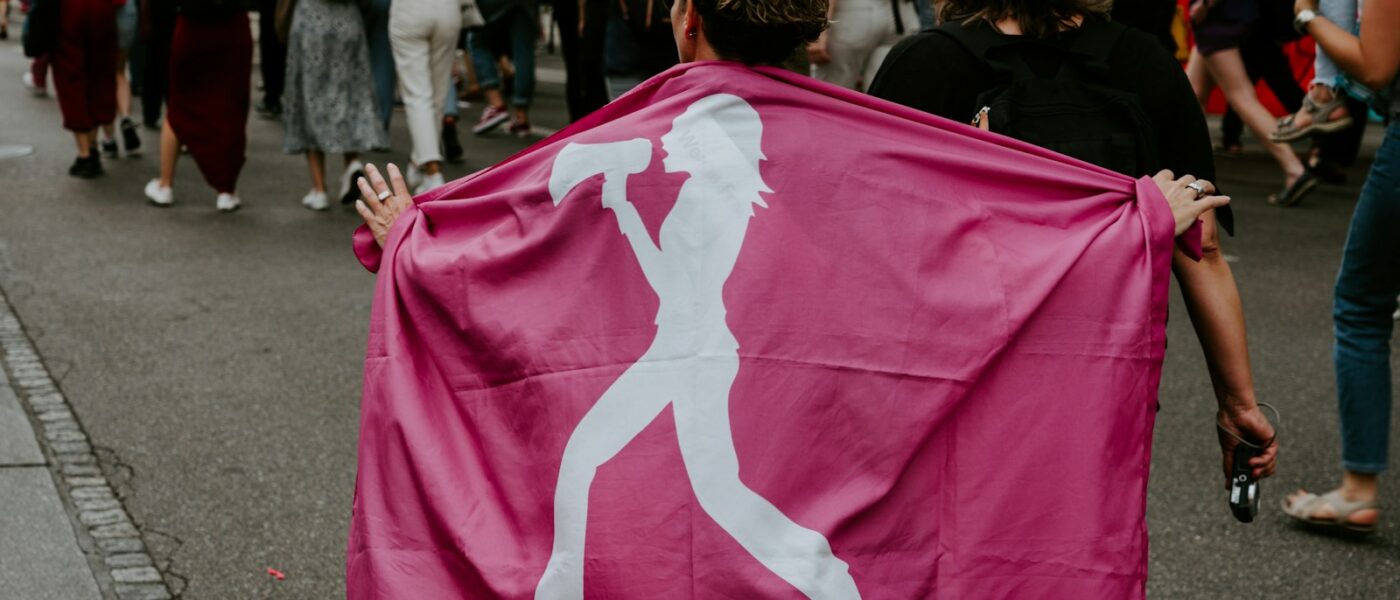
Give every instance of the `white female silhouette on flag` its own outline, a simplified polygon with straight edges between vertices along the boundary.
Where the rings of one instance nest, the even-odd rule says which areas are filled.
[[[565,446],[554,499],[554,540],[550,560],[535,593],[536,600],[582,599],[589,490],[599,467],[619,453],[668,406],[673,407],[678,440],[687,475],[702,509],[760,563],[810,598],[839,599],[860,598],[846,563],[834,555],[824,535],[797,524],[739,479],[739,463],[731,433],[728,395],[739,370],[738,341],[727,324],[723,291],[739,257],[755,204],[766,207],[759,193],[771,192],[760,177],[762,126],[758,113],[742,98],[718,93],[693,102],[661,139],[666,171],[690,174],[660,229],[659,245],[654,245],[636,208],[627,200],[627,178],[650,166],[653,144],[644,138],[597,144],[570,143],[556,156],[548,187],[556,206],[581,182],[602,174],[602,207],[612,210],[649,283],[659,298],[656,336],[647,351],[612,384],[581,420]]]

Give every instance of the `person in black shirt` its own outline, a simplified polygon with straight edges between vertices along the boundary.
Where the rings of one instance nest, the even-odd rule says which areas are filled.
[[[1204,216],[1204,258],[1197,263],[1178,251],[1172,263],[1208,363],[1219,407],[1218,421],[1224,427],[1260,442],[1273,439],[1273,430],[1256,404],[1239,293],[1231,271],[1220,250],[1215,215]],[[1211,143],[1205,118],[1182,68],[1154,37],[1136,30],[1122,31],[1107,60],[1110,86],[1136,95],[1157,137],[1158,168],[1209,180],[1215,176]],[[890,53],[870,86],[871,95],[967,124],[979,113],[978,96],[996,86],[998,80],[986,62],[949,36],[927,30],[902,41]],[[1043,44],[1066,48],[1089,28],[1126,28],[1107,19],[1108,3],[1101,0],[949,0],[942,5],[943,27],[985,28],[1005,36],[1029,35]],[[1020,45],[1021,57],[1039,77],[1053,77],[1060,65],[1062,53],[1025,51]],[[1253,461],[1257,477],[1272,474],[1278,446],[1271,444],[1265,453]],[[1220,436],[1227,479],[1236,440]],[[1229,226],[1229,213],[1221,210],[1221,222]],[[1155,168],[1148,172],[1128,174],[1137,177],[1157,172]]]

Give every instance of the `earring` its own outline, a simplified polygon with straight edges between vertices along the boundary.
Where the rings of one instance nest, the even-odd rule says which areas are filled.
[[[686,37],[690,39],[694,39],[697,35],[695,30],[688,30],[686,33]]]

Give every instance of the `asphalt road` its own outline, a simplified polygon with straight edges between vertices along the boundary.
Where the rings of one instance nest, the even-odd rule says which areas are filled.
[[[53,100],[31,98],[18,82],[25,64],[13,40],[0,46],[0,144],[33,144],[35,155],[0,161],[0,288],[7,294],[90,434],[157,560],[184,586],[184,598],[329,598],[343,596],[343,554],[354,474],[361,361],[373,278],[355,262],[347,242],[358,217],[345,208],[314,214],[298,204],[310,184],[301,158],[282,154],[278,123],[250,120],[249,162],[241,181],[242,212],[221,216],[188,156],[180,164],[174,207],[160,211],[145,204],[141,188],[156,172],[153,134],[145,132],[146,156],[107,162],[108,176],[95,181],[76,181],[64,173],[74,154]],[[1203,362],[1177,296],[1155,444],[1149,509],[1152,545],[1149,595],[1153,598],[1400,598],[1400,525],[1391,517],[1376,540],[1361,543],[1321,537],[1292,528],[1273,506],[1286,490],[1299,486],[1323,487],[1338,477],[1337,423],[1331,360],[1330,292],[1358,185],[1322,189],[1298,208],[1283,210],[1265,205],[1264,196],[1278,184],[1271,164],[1255,147],[1246,158],[1220,160],[1220,180],[1234,194],[1240,236],[1226,242],[1244,296],[1259,396],[1284,412],[1280,476],[1265,482],[1267,510],[1252,526],[1234,523],[1225,506],[1213,425],[1213,401]],[[525,147],[526,142],[502,136],[472,140],[467,135],[467,162],[448,166],[449,179],[486,166]],[[557,128],[565,124],[561,84],[542,82],[535,125]],[[372,161],[406,160],[407,139],[401,116],[396,118],[392,154],[371,156]],[[287,573],[284,582],[267,577],[269,566]],[[1354,183],[1365,175],[1361,164],[1351,172]]]

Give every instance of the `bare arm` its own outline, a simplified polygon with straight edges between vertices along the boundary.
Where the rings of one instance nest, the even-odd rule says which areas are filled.
[[[1359,38],[1344,30],[1325,18],[1319,16],[1308,23],[1307,30],[1322,49],[1340,68],[1368,87],[1379,90],[1391,84],[1400,68],[1400,35],[1395,34],[1400,25],[1400,0],[1368,0],[1363,11]],[[1317,10],[1317,0],[1297,0],[1295,10]]]
[[[1203,216],[1202,260],[1196,263],[1177,250],[1173,262],[1173,270],[1181,287],[1189,315],[1205,356],[1218,406],[1218,418],[1222,424],[1254,441],[1265,442],[1273,437],[1273,430],[1258,408],[1255,395],[1241,300],[1233,274],[1220,249],[1220,239],[1213,212]],[[1252,461],[1257,475],[1268,476],[1274,472],[1277,447],[1275,443],[1262,455]],[[1235,441],[1231,438],[1221,438],[1227,480]]]

